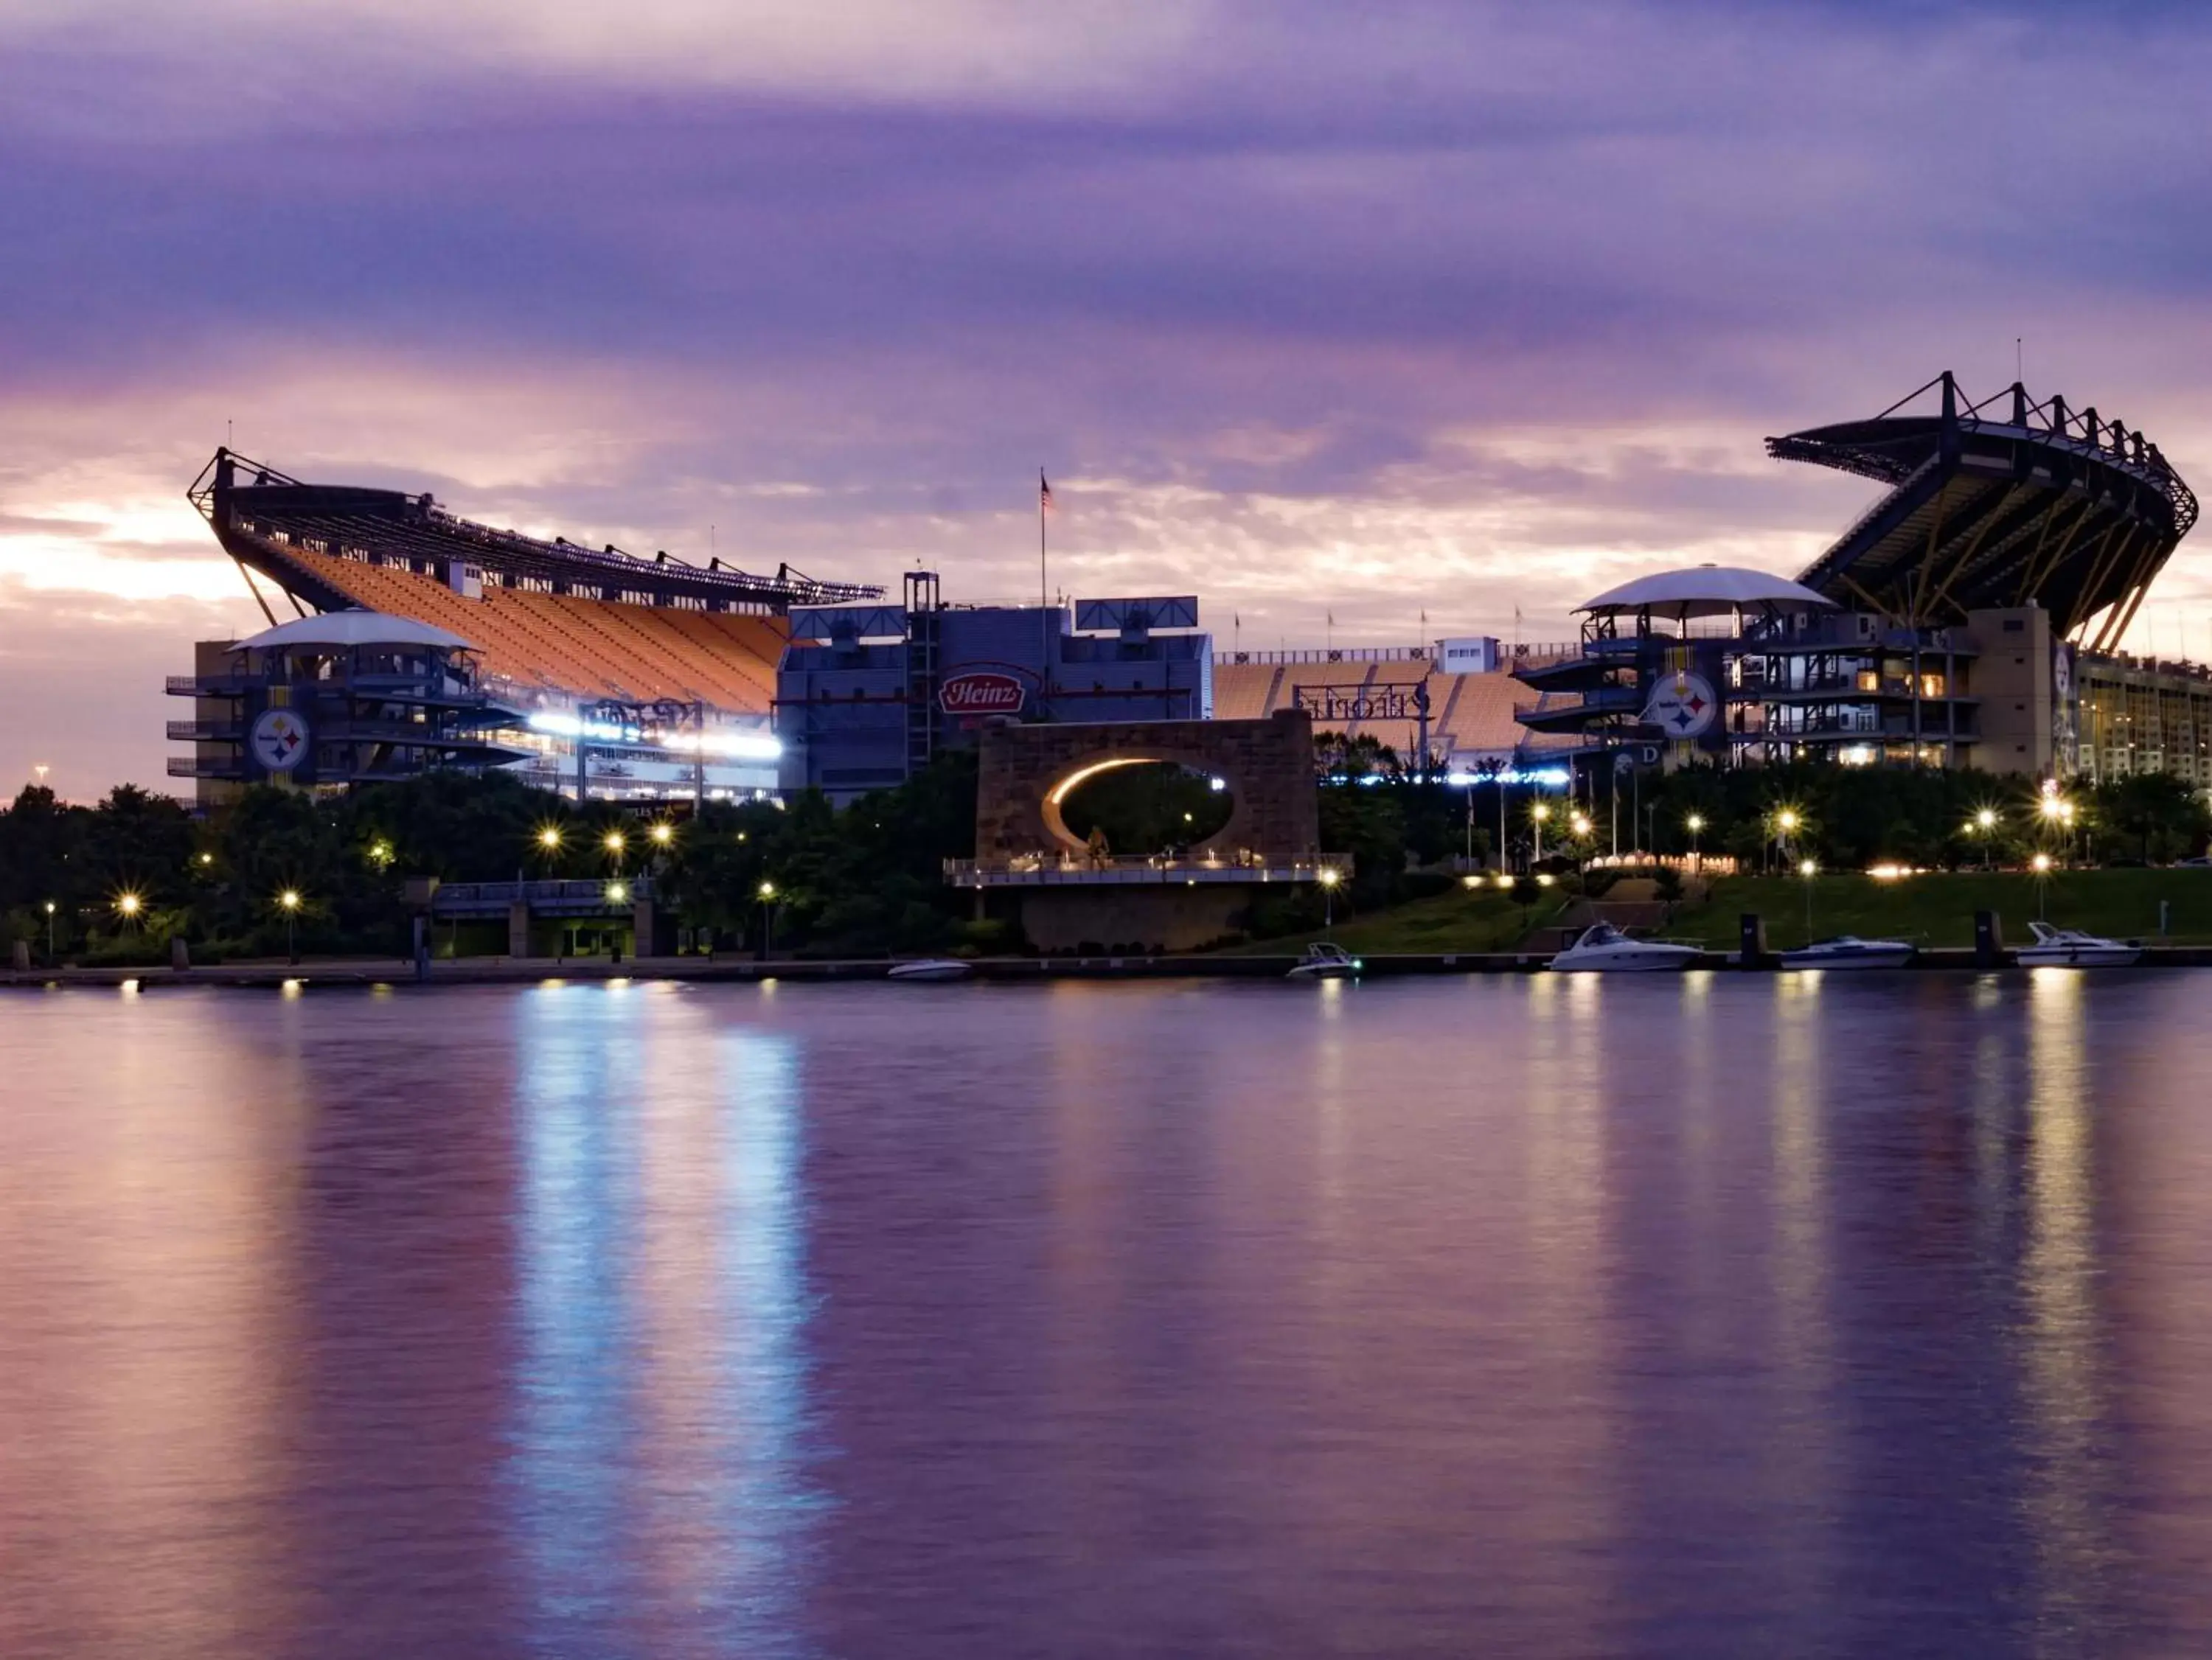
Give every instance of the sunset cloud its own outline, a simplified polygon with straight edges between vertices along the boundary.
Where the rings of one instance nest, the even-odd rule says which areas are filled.
[[[258,615],[181,494],[227,430],[240,449],[301,476],[429,489],[470,517],[588,540],[886,581],[923,560],[963,599],[1035,592],[1034,470],[1061,487],[1054,585],[1196,591],[1222,635],[1373,640],[1454,629],[1559,633],[1579,597],[1638,570],[1704,559],[1796,569],[1871,498],[1865,482],[1765,460],[1765,434],[1876,410],[1946,366],[1982,390],[2011,379],[2019,336],[2030,381],[2144,427],[2200,486],[2212,476],[2208,410],[2211,22],[2194,9],[1495,5],[708,6],[202,0],[186,32],[145,0],[36,0],[0,13],[1,221],[0,663],[15,687],[79,630],[85,656],[149,678],[185,667],[193,632]],[[150,779],[163,748],[140,703],[73,684],[68,720]],[[2186,543],[2138,627],[2203,631],[2212,604]]]

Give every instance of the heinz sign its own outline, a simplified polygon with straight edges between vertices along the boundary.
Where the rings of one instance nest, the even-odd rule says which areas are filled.
[[[988,671],[969,671],[947,677],[941,684],[939,693],[940,707],[947,715],[969,716],[1018,713],[1025,700],[1025,688],[1021,682],[1009,674]]]

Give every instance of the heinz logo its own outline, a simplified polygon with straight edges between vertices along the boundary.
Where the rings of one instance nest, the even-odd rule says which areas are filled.
[[[941,682],[939,697],[942,711],[951,715],[975,715],[1019,712],[1026,695],[1023,683],[1010,675],[994,672],[973,671],[951,676]]]

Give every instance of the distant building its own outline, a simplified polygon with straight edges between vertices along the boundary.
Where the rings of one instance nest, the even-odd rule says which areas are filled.
[[[981,724],[994,718],[1051,723],[1203,720],[1212,717],[1212,640],[1198,628],[1198,602],[1190,597],[1079,600],[1050,607],[957,606],[942,602],[936,573],[916,571],[907,577],[903,605],[794,607],[777,676],[776,736],[783,747],[782,786],[787,792],[816,788],[841,801],[905,781],[942,749],[972,746]]]
[[[202,805],[218,805],[252,783],[323,791],[409,778],[433,770],[480,771],[522,758],[492,736],[520,718],[481,687],[468,643],[450,633],[405,618],[357,610],[295,620],[234,645],[208,642],[197,648],[197,673],[169,681],[169,693],[194,699],[193,718],[169,724],[169,737],[193,744],[191,760],[169,771],[194,777]]]
[[[776,663],[789,632],[784,616],[793,605],[860,603],[881,597],[875,585],[818,581],[781,567],[772,576],[744,572],[712,558],[703,568],[659,552],[650,557],[524,534],[456,517],[427,494],[354,486],[310,484],[220,449],[188,493],[226,553],[234,559],[273,627],[277,618],[262,585],[271,584],[298,609],[334,615],[376,611],[434,626],[469,642],[478,686],[514,712],[514,725],[500,736],[532,782],[570,794],[618,798],[758,797],[776,788],[780,747],[771,728]],[[172,774],[196,777],[202,757],[173,760]]]

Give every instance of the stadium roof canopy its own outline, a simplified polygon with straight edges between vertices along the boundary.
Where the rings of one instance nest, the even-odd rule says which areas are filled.
[[[234,650],[264,650],[320,646],[352,647],[365,645],[422,645],[451,649],[470,649],[470,643],[450,631],[410,618],[379,612],[354,609],[301,618],[266,630],[239,643]]]
[[[1975,609],[2040,604],[2059,635],[2101,651],[2124,633],[2152,581],[2197,517],[2197,500],[2153,443],[2091,407],[2075,414],[2061,396],[2033,403],[2021,382],[1982,403],[1966,403],[1948,370],[1877,416],[1767,439],[1771,457],[1815,463],[1876,480],[1892,488],[1800,578],[1806,585],[1845,605],[1879,612],[1905,627],[1937,626]]]
[[[437,505],[431,496],[380,488],[307,484],[221,447],[187,493],[228,554],[319,610],[343,609],[357,603],[311,560],[295,557],[292,551],[396,566],[453,583],[471,570],[489,580],[538,591],[604,600],[720,611],[782,614],[793,604],[834,604],[880,598],[879,585],[816,581],[784,566],[773,576],[753,574],[713,560],[703,569],[661,553],[647,559],[608,545],[597,550],[556,537],[551,542],[461,519]]]
[[[1705,565],[1640,578],[1605,592],[1575,609],[1578,612],[1601,615],[1649,612],[1656,616],[1680,620],[1744,613],[1791,613],[1832,607],[1836,603],[1816,591],[1770,573],[1747,568]]]

